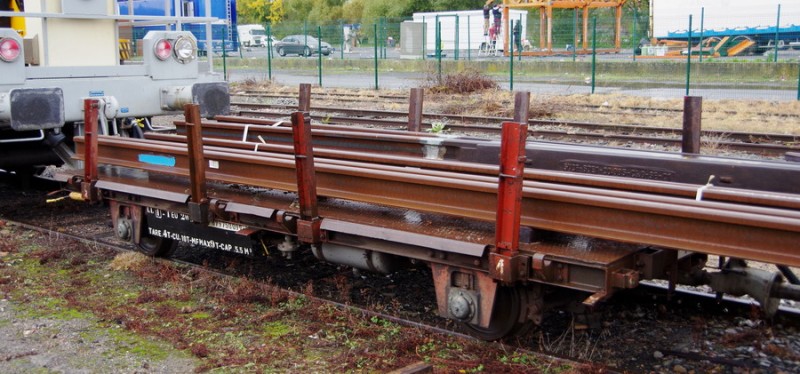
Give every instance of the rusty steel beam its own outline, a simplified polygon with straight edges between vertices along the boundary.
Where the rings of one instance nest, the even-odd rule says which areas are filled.
[[[762,208],[598,188],[527,181],[523,187],[521,224],[525,226],[628,242],[728,256],[800,267],[800,212],[783,209]],[[320,195],[482,220],[492,222],[496,213],[497,178],[450,172],[419,170],[367,163],[321,160],[316,163],[318,190]],[[223,149],[209,150],[204,157],[219,164],[219,169],[209,170],[208,178],[225,182],[245,184],[296,192],[296,177],[293,160],[285,156],[269,154],[244,154]],[[177,175],[188,175],[188,159],[185,146],[153,141],[130,142],[129,140],[100,137],[99,162]],[[139,162],[139,155],[148,153],[176,157],[175,168]],[[82,138],[77,138],[79,153],[83,147]]]
[[[383,133],[368,133],[343,129],[332,130],[312,128],[313,140],[314,147],[324,147],[336,149],[348,149],[372,152],[390,153],[413,156],[426,156],[426,152],[432,152],[429,157],[438,156],[442,145],[447,139],[431,136],[424,136],[412,135],[407,132]],[[292,144],[292,128],[276,126],[235,124],[207,121],[202,124],[205,138],[215,138],[232,139],[259,143],[264,142],[268,144]],[[183,122],[178,122],[178,134],[183,133]],[[456,152],[455,148],[451,146],[450,153]],[[448,152],[445,147],[444,152]]]
[[[596,187],[606,189],[641,192],[679,197],[696,198],[700,189],[705,200],[800,210],[800,196],[780,193],[742,190],[717,186],[706,186],[699,184],[655,181],[640,179],[584,174],[537,169],[525,169],[524,174],[525,180]],[[427,169],[496,176],[499,172],[498,166],[490,164],[467,163],[455,161],[423,159],[422,158],[348,151],[326,148],[314,148],[315,155],[331,160],[336,159],[391,165],[418,167]],[[256,152],[264,152],[292,154],[294,148],[284,145],[241,142],[223,139],[205,138],[204,143],[210,146]],[[145,137],[149,139],[169,142],[186,143],[186,138],[180,135],[149,133]]]

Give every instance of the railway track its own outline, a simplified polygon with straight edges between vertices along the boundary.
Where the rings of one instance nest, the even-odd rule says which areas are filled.
[[[659,146],[669,150],[680,150],[682,142],[682,130],[674,128],[625,125],[611,125],[592,123],[533,119],[528,121],[531,139],[555,141],[591,143],[624,147],[637,146]],[[701,135],[706,149],[711,149],[715,152],[736,152],[772,158],[784,158],[786,153],[800,151],[800,137],[792,135],[713,131],[705,130]],[[408,124],[408,112],[380,110],[311,106],[311,114],[325,124],[347,126],[365,126],[392,129],[405,129]],[[497,117],[433,114],[427,113],[422,124],[422,129],[430,131],[437,123],[443,123],[450,132],[475,136],[498,137],[500,133],[500,124],[511,119]],[[239,108],[237,115],[256,118],[270,119],[277,123],[285,119],[291,111],[296,109],[296,105],[262,104],[232,102],[233,106]]]
[[[528,349],[581,362],[592,361],[594,370],[606,365],[607,369],[638,370],[664,364],[659,360],[653,360],[653,352],[657,351],[670,357],[674,364],[703,371],[715,368],[752,370],[761,367],[757,359],[728,358],[728,353],[715,351],[707,347],[701,350],[677,348],[673,343],[688,340],[682,328],[697,329],[696,322],[688,316],[700,309],[715,315],[705,317],[706,343],[727,350],[730,343],[722,343],[725,334],[712,332],[717,325],[720,331],[740,325],[736,316],[747,315],[752,301],[728,299],[720,303],[711,295],[699,295],[695,292],[680,289],[668,299],[664,289],[658,286],[650,290],[646,289],[617,297],[595,312],[579,309],[565,309],[550,315],[541,328],[506,343],[507,351]],[[361,304],[357,296],[352,300],[330,298],[340,293],[334,291],[326,293],[324,287],[314,287],[326,296],[315,297],[301,291],[310,279],[282,278],[288,274],[296,273],[293,268],[254,270],[251,260],[245,261],[233,255],[182,245],[171,261],[188,266],[197,266],[225,277],[240,277],[244,275],[269,280],[291,295],[308,297],[316,301],[328,304],[339,310],[348,309],[369,319],[373,317],[438,334],[471,339],[454,331],[447,322],[439,319],[418,318],[410,319],[400,315],[427,315],[419,309],[421,300],[403,300],[400,289],[387,295],[385,290],[356,284],[379,280],[383,277],[364,274],[349,278],[354,283],[351,295],[384,294],[384,303],[415,306],[408,310],[396,310],[391,314],[375,311]],[[0,209],[0,217],[6,220],[9,209],[25,209],[18,222],[22,226],[52,236],[105,246],[116,251],[130,251],[134,247],[117,239],[107,220],[107,214],[102,207],[83,206],[70,216],[58,220],[41,218],[53,216],[52,205],[40,204],[45,194],[28,191],[21,197],[0,182],[0,189],[9,199],[9,204]],[[796,310],[781,308],[776,320],[783,324],[782,330],[793,330],[800,336],[800,330],[790,326],[800,318]],[[634,332],[645,326],[654,333],[645,338],[646,342],[626,348],[621,348]],[[430,288],[427,275],[403,280]],[[313,279],[314,284],[324,284],[327,280],[318,277]],[[768,326],[757,324],[755,330],[768,329]],[[789,336],[781,335],[781,339],[794,339]],[[587,345],[594,353],[585,351]],[[331,274],[342,274],[334,269]],[[642,339],[641,330],[636,336]]]
[[[683,109],[679,107],[659,106],[644,106],[620,104],[616,105],[574,104],[567,105],[555,104],[552,109],[560,111],[579,111],[591,113],[606,114],[634,113],[649,116],[671,116],[682,113]],[[316,100],[324,100],[336,102],[357,102],[364,103],[366,99],[371,102],[390,103],[407,103],[409,99],[408,95],[378,93],[361,93],[343,92],[317,91],[312,93],[312,98]],[[233,94],[234,96],[254,98],[264,98],[290,100],[296,99],[296,93],[275,93],[263,90],[245,90]],[[799,118],[799,114],[762,111],[749,111],[750,115],[766,117]],[[717,112],[728,115],[733,115],[739,112],[732,110],[720,110]],[[498,103],[504,105],[512,105],[511,100],[503,100]]]

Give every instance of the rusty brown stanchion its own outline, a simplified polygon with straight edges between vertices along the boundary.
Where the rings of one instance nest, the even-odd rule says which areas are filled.
[[[295,164],[297,179],[297,185],[298,201],[300,209],[300,220],[298,220],[297,231],[298,239],[303,242],[316,244],[320,242],[320,226],[321,222],[318,215],[317,185],[311,136],[310,120],[306,113],[296,111],[292,116],[293,141],[295,157]]]
[[[520,123],[528,123],[529,116],[530,100],[530,92],[515,92],[514,101],[514,112],[513,121]]]
[[[496,233],[494,252],[490,254],[490,263],[489,270],[492,277],[504,282],[515,282],[527,270],[528,266],[524,261],[529,258],[519,256],[519,248],[520,226],[522,207],[522,195],[524,178],[525,146],[528,128],[527,124],[515,122],[505,122],[502,126],[503,131],[500,158],[499,184],[497,194]]]
[[[298,111],[303,112],[310,112],[311,90],[311,85],[306,83],[300,84],[299,89],[299,98]]]
[[[199,105],[195,104],[186,104],[184,107],[184,112],[187,130],[187,142],[189,158],[189,167],[191,195],[189,205],[190,218],[193,222],[202,223],[208,223],[208,210],[209,202],[207,198],[206,173],[202,134],[200,111]]]
[[[420,132],[423,116],[423,102],[424,90],[421,88],[412,88],[409,99],[408,131],[413,132]]]
[[[95,99],[86,99],[84,102],[84,130],[86,146],[84,153],[84,179],[81,184],[81,197],[86,201],[94,202],[99,200],[95,186],[98,176],[98,165],[97,161],[98,155],[98,138],[99,100]]]
[[[684,99],[683,125],[682,144],[682,153],[700,153],[701,139],[702,97],[692,96],[685,96]]]

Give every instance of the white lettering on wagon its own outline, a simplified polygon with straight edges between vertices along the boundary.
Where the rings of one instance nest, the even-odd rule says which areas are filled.
[[[193,245],[198,245],[213,249],[251,256],[253,255],[252,249],[228,243],[221,242],[211,239],[203,239],[184,234],[172,232],[164,229],[155,229],[151,227],[148,227],[148,233],[152,236],[176,240]]]
[[[158,219],[163,219],[167,218],[172,219],[184,221],[189,221],[190,219],[189,215],[183,213],[179,213],[148,207],[146,207],[146,214],[152,214]]]

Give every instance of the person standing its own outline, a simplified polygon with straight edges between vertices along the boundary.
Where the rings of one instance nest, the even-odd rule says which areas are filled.
[[[484,32],[484,36],[487,36],[488,34],[490,23],[490,15],[493,2],[493,0],[487,0],[484,5],[483,8],[484,26],[483,30]]]
[[[520,20],[516,20],[512,30],[513,30],[514,45],[516,46],[516,49],[518,53],[522,53],[522,48],[521,27],[521,22]]]
[[[495,4],[493,8],[492,9],[492,14],[494,22],[495,34],[495,35],[499,35],[500,34],[501,26],[502,12],[501,7],[499,4]]]

